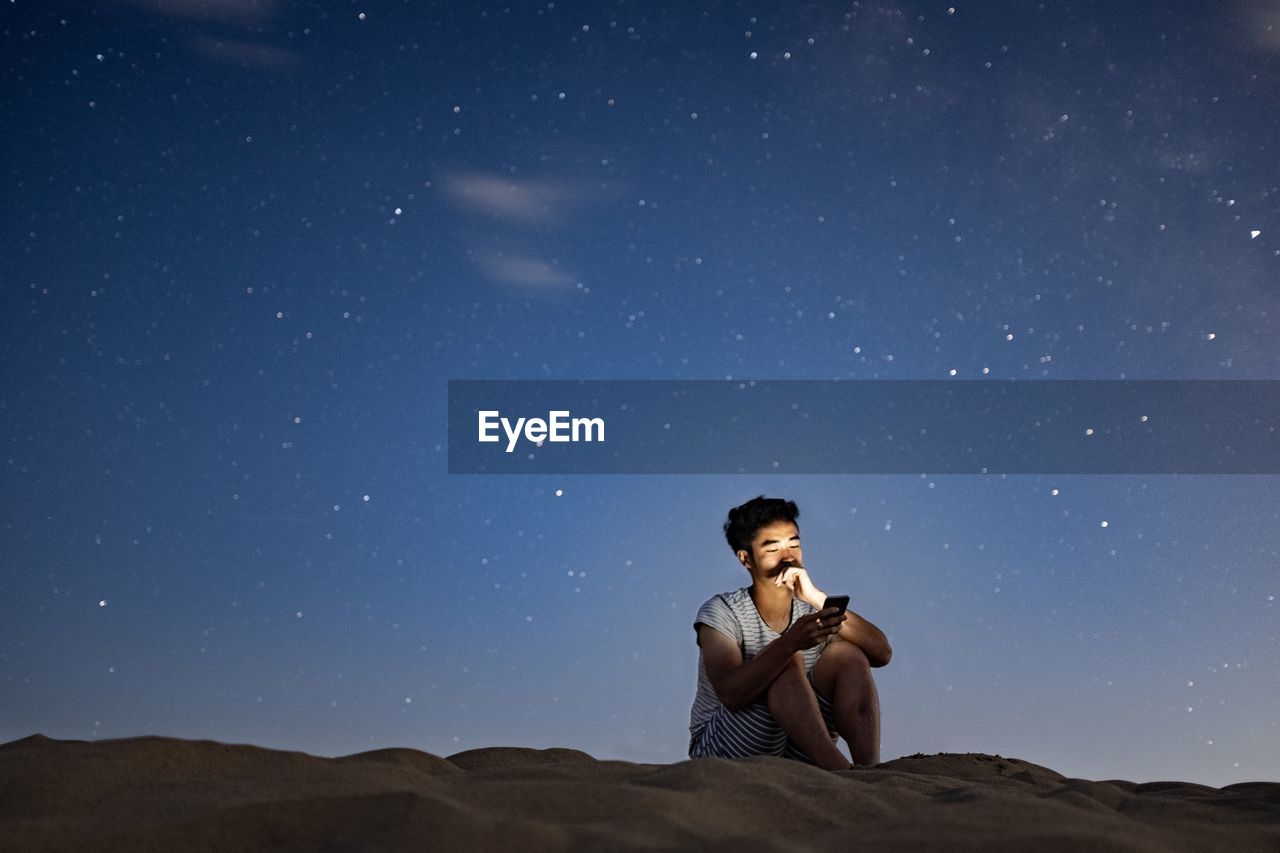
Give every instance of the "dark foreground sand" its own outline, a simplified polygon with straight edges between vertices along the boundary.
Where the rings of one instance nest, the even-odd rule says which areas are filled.
[[[0,746],[0,850],[82,849],[131,851],[296,849],[489,851],[682,849],[704,851],[999,850],[1280,851],[1280,783],[1247,783],[1216,789],[1182,782],[1134,783],[1070,779],[1028,762],[980,754],[914,756],[862,770],[830,773],[782,759],[700,760],[662,766],[598,760],[569,749],[486,748],[443,758],[409,749],[381,750],[332,759],[243,745],[151,737],[92,742],[56,740],[36,735]]]

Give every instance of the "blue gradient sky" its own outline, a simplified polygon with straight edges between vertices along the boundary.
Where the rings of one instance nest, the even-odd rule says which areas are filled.
[[[762,492],[797,499],[811,576],[888,633],[896,658],[879,672],[884,758],[933,751],[1000,752],[1089,778],[1180,779],[1215,784],[1280,777],[1280,532],[1276,477],[487,477],[446,475],[447,379],[947,379],[1280,379],[1280,157],[1280,16],[1268,3],[724,4],[706,12],[678,4],[388,4],[165,0],[89,4],[16,1],[0,9],[0,115],[4,116],[0,366],[0,742],[38,732],[69,739],[161,734],[339,754],[396,745],[445,754],[483,745],[569,746],[609,759],[683,760],[698,658],[690,621],[704,599],[748,581],[719,533],[727,508]]]

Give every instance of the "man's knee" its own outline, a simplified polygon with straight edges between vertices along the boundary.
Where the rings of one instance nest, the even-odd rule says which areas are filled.
[[[870,676],[871,666],[869,660],[863,650],[855,644],[846,642],[845,645],[849,647],[846,653],[849,658],[849,666],[857,669],[860,673],[864,673]]]
[[[852,685],[861,692],[868,692],[872,679],[870,663],[865,654],[859,647],[842,639],[835,639],[825,649],[814,671],[814,684],[821,694],[833,701],[839,684]]]
[[[864,672],[869,674],[871,669],[869,661],[862,649],[856,645],[845,640],[837,638],[833,640],[823,652],[820,661],[830,659],[831,663],[838,665],[839,669],[860,673]]]
[[[835,677],[837,681],[847,681],[856,687],[857,702],[855,712],[864,717],[870,716],[873,710],[873,701],[874,683],[869,661],[862,649],[853,644],[842,641],[842,647],[837,653],[837,667]]]

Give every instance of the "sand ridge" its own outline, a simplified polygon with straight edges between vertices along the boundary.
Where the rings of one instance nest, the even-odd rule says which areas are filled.
[[[353,850],[637,850],[680,849],[749,851],[956,850],[1274,851],[1280,849],[1280,783],[1248,783],[1217,789],[1189,783],[1074,780],[1027,761],[982,754],[917,755],[834,774],[778,758],[709,759],[660,765],[598,760],[578,750],[489,747],[441,757],[410,749],[384,749],[333,758],[252,746],[154,736],[98,741],[57,740],[35,735],[0,746],[0,850],[348,849]]]

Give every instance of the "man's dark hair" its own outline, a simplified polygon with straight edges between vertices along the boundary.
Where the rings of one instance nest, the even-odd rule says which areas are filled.
[[[740,550],[751,551],[751,543],[759,529],[775,522],[782,521],[796,523],[800,511],[794,501],[775,498],[767,498],[761,495],[741,505],[730,510],[723,528],[728,544],[735,553]]]

